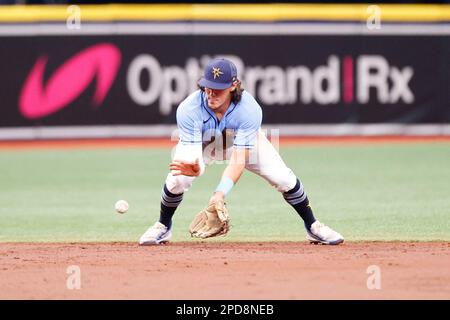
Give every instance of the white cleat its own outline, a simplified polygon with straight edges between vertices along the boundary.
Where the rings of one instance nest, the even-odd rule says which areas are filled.
[[[307,239],[312,243],[316,244],[320,243],[330,245],[337,245],[345,241],[342,235],[316,220],[311,226],[309,231],[306,227],[307,235]]]
[[[171,229],[169,229],[163,224],[159,222],[156,222],[153,226],[149,227],[147,231],[141,236],[139,241],[139,245],[156,245],[167,242],[171,239],[172,235]]]

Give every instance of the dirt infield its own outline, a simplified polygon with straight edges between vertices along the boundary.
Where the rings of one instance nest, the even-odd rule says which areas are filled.
[[[174,243],[156,247],[140,247],[134,243],[76,243],[58,244],[0,243],[0,299],[162,299],[166,300],[191,299],[197,300],[264,299],[274,300],[283,299],[450,299],[450,243],[444,242],[407,243],[393,242],[346,243],[339,246],[326,246],[292,242],[272,243],[222,243],[206,242]],[[67,273],[70,266],[79,266],[80,275]],[[80,289],[73,288],[79,283],[75,279],[79,279]]]

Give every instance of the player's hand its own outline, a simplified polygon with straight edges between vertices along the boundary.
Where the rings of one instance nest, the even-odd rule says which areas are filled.
[[[215,192],[212,196],[209,201],[209,205],[218,201],[219,200],[224,202],[224,197],[225,197],[223,192]]]
[[[199,159],[197,159],[193,162],[183,161],[179,160],[175,160],[171,163],[169,165],[170,170],[173,176],[183,175],[186,176],[199,176],[200,174],[200,170]]]

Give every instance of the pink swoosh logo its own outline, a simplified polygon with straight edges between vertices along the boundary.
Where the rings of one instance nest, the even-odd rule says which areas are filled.
[[[33,68],[29,74],[22,89],[19,101],[19,108],[22,115],[29,119],[36,119],[50,115],[62,109],[79,96],[88,86],[96,76],[96,88],[93,100],[93,104],[96,108],[102,103],[114,80],[121,60],[121,54],[117,47],[111,44],[103,43],[88,48],[75,55],[57,69],[49,79],[45,87],[43,85],[43,78],[44,72],[48,58],[44,56],[39,57]]]

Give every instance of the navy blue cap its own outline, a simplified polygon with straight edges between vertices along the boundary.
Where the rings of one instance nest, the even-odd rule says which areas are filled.
[[[204,76],[200,80],[198,84],[202,87],[221,90],[231,87],[233,83],[237,78],[237,70],[235,65],[229,60],[222,58],[217,58],[208,62],[206,66],[204,72]]]

